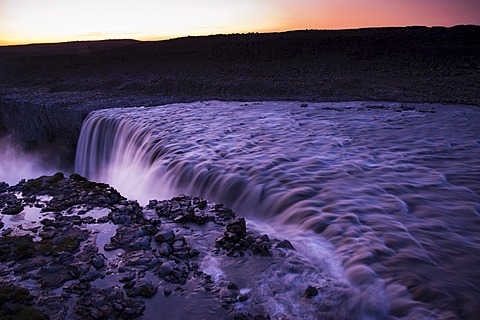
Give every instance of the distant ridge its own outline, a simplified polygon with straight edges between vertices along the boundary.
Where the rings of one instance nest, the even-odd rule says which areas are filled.
[[[147,106],[203,100],[235,100],[239,101],[278,100],[317,101],[385,101],[469,104],[480,106],[480,26],[430,27],[414,26],[344,30],[302,30],[274,33],[260,33],[188,37],[159,41],[112,40],[0,47],[0,133],[14,133],[31,148],[54,144],[55,151],[67,147],[65,159],[72,158],[82,120],[90,110],[126,106]]]
[[[114,40],[73,42],[0,47],[0,89],[14,87],[18,89],[41,88],[47,93],[72,92],[100,92],[112,97],[125,95],[170,98],[174,100],[215,98],[222,99],[290,99],[313,100],[384,100],[417,101],[479,104],[480,26],[468,25],[451,27],[396,27],[341,30],[302,30],[272,33],[257,33],[187,37],[158,41]]]
[[[153,40],[123,39],[82,40],[76,40],[57,42],[33,43],[20,44],[0,45],[0,48],[24,47],[29,46],[36,47],[52,45],[68,45],[97,44],[104,47],[111,45],[120,45],[128,43],[131,44],[135,43],[176,41],[180,40],[189,39],[224,37],[232,37],[256,35],[269,36],[295,34],[307,32],[334,33],[352,33],[378,30],[376,31],[417,29],[453,29],[466,28],[479,29],[480,25],[470,25],[456,25],[451,27],[439,26],[429,26],[415,25],[400,27],[391,26],[387,27],[367,27],[348,29],[301,29],[284,31],[270,32],[254,32],[240,33],[218,34],[204,35],[186,36],[174,37],[166,39]]]

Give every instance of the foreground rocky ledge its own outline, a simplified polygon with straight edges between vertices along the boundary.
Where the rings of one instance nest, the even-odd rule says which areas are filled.
[[[200,198],[181,195],[170,200],[152,200],[144,209],[135,201],[127,200],[111,187],[105,184],[91,182],[76,174],[66,178],[62,173],[21,182],[13,187],[0,182],[0,278],[0,319],[129,319],[143,316],[148,319],[160,309],[182,309],[181,303],[194,291],[198,300],[208,304],[214,318],[249,319],[266,319],[271,318],[259,303],[254,303],[248,290],[241,290],[237,284],[222,273],[217,265],[208,261],[219,259],[282,259],[296,250],[288,241],[270,240],[267,235],[258,235],[246,229],[246,222],[222,204],[210,203]],[[300,301],[311,300],[321,289],[305,283],[304,294],[297,297]],[[328,310],[334,303],[325,294],[322,308]],[[327,281],[323,290],[327,290]]]

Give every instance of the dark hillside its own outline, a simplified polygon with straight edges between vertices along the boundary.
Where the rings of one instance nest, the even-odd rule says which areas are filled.
[[[294,31],[281,33],[220,35],[201,37],[188,37],[164,41],[144,42],[129,40],[117,40],[0,47],[0,129],[15,132],[31,145],[55,141],[68,141],[69,145],[74,146],[82,118],[89,110],[117,106],[150,105],[172,102],[212,99],[237,100],[295,100],[318,101],[367,100],[456,103],[480,105],[480,26],[458,26],[449,28],[441,27],[372,28],[368,29],[324,31]],[[68,115],[67,119],[58,119],[59,114]]]
[[[360,99],[447,102],[479,104],[478,90],[473,85],[478,79],[480,64],[480,26],[460,26],[451,28],[432,28],[420,27],[367,29],[336,31],[298,31],[269,34],[224,35],[182,38],[167,41],[149,42],[125,41],[77,42],[60,44],[0,47],[2,87],[36,88],[48,93],[82,91],[100,91],[108,95],[146,95],[156,97],[174,96],[180,98],[218,97],[224,99],[236,98],[341,100]]]

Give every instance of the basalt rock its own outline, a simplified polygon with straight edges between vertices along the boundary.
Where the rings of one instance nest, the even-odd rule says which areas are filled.
[[[67,177],[58,173],[52,176],[46,176],[21,182],[0,192],[0,208],[4,209],[13,205],[21,206],[20,212],[12,215],[0,214],[0,309],[0,317],[20,318],[27,312],[38,319],[132,319],[143,314],[150,300],[174,296],[178,299],[188,298],[187,292],[204,292],[210,302],[221,306],[221,318],[248,319],[270,319],[257,306],[251,313],[239,304],[249,305],[250,294],[240,290],[238,286],[225,275],[219,279],[203,264],[210,259],[232,259],[242,256],[246,259],[254,255],[259,259],[282,259],[286,254],[285,249],[294,250],[288,241],[271,240],[267,235],[258,235],[248,230],[246,220],[235,216],[232,210],[222,204],[210,203],[200,198],[181,195],[170,200],[152,200],[144,209],[135,201],[125,199],[116,190],[105,184],[91,182],[78,175]],[[38,217],[32,221],[12,220],[25,209],[36,210]]]
[[[9,185],[6,182],[0,181],[0,192],[4,192],[8,189]]]

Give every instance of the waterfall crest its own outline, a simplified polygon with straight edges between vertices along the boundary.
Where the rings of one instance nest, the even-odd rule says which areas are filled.
[[[110,183],[128,197],[145,202],[152,198],[167,198],[183,192],[226,204],[268,233],[291,239],[319,268],[335,277],[342,277],[365,294],[359,312],[367,316],[358,318],[382,318],[388,314],[395,318],[440,318],[464,312],[461,317],[474,319],[480,301],[478,290],[478,272],[474,266],[480,264],[480,246],[476,240],[480,231],[480,146],[479,109],[462,106],[417,105],[407,108],[393,102],[375,106],[365,102],[311,104],[303,109],[298,102],[241,103],[216,101],[146,108],[113,109],[94,111],[84,122],[78,145],[76,171],[90,179]],[[458,252],[469,252],[469,258],[458,256]]]

